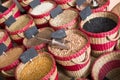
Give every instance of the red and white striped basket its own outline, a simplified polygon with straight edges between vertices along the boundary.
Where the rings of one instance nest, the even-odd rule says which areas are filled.
[[[79,15],[77,10],[73,8],[68,9],[64,10],[61,14],[57,15],[55,18],[51,18],[49,22],[49,23],[52,28],[56,30],[63,29],[63,28],[66,29],[70,29],[77,28],[78,27],[79,19],[78,17]]]
[[[92,12],[96,12],[107,11],[107,9],[110,3],[110,0],[98,0],[98,1],[100,5],[98,8],[92,9]]]
[[[57,2],[56,3],[62,7],[62,9],[67,9],[73,7],[75,7],[76,0],[53,0]]]
[[[85,7],[90,6],[92,10],[92,12],[96,12],[107,11],[107,7],[109,6],[110,2],[110,0],[97,0],[97,1],[99,5],[100,6],[96,8],[92,8],[92,5],[90,0],[89,0],[85,2],[80,6],[76,5],[76,8],[81,11],[81,9],[82,11]]]
[[[25,14],[21,16],[20,16],[16,19],[16,23],[15,21],[12,25],[8,26],[10,27],[6,26],[7,33],[8,32],[13,40],[17,43],[22,43],[23,38],[25,38],[24,34],[24,30],[25,31],[30,28],[30,27],[35,26],[33,19],[30,15]]]
[[[119,76],[120,72],[120,63],[119,65],[120,61],[120,51],[111,51],[113,52],[109,52],[102,55],[96,60],[93,66],[92,71],[92,76],[93,80],[119,80],[120,78],[120,74]]]
[[[13,1],[15,0],[6,0],[3,4],[2,2],[2,6],[9,8],[3,13],[0,13],[0,25],[3,26],[4,29],[5,26],[4,21],[5,23],[6,19],[9,19],[7,18],[11,16],[11,15],[15,17],[16,19],[19,15],[20,17],[20,11],[17,6],[15,2]]]
[[[48,46],[48,49],[49,51],[54,57],[59,64],[62,65],[65,70],[69,76],[76,77],[83,77],[81,76],[85,77],[85,75],[87,75],[89,69],[90,61],[91,60],[90,57],[90,50],[91,52],[90,43],[88,37],[79,31],[79,30],[74,29],[72,30],[67,30],[66,32],[68,37],[68,34],[69,33],[74,33],[78,34],[78,35],[83,37],[88,42],[84,43],[81,43],[85,45],[83,46],[82,47],[82,48],[76,51],[73,51],[72,47],[69,47],[71,48],[69,49],[71,53],[72,52],[71,54],[68,52],[68,55],[67,52],[62,52],[62,50],[53,48],[50,46]],[[77,40],[82,41],[82,39],[75,39],[75,36],[74,38],[74,39],[71,37],[72,40],[75,40],[75,41],[74,43],[70,41],[71,43],[70,42],[71,46],[72,46],[72,44],[76,47],[79,47],[74,45],[75,43],[77,44],[75,45],[81,45],[80,43],[76,43],[77,42],[78,42]],[[69,34],[69,35],[76,36],[72,34],[71,34]],[[69,51],[68,50],[64,50],[67,51]],[[70,50],[72,49],[72,51]]]
[[[3,43],[8,47],[8,50],[13,47],[12,41],[11,40],[8,34],[5,30],[1,29],[0,30],[0,44]]]
[[[29,6],[30,2],[34,1],[32,0],[17,0],[23,8],[27,11],[30,11],[28,10],[32,7]],[[40,0],[42,2],[46,0]]]
[[[56,3],[53,1],[43,1],[45,2],[41,2],[41,4],[32,9],[30,9],[28,13],[33,17],[34,21],[38,28],[40,28],[44,27],[49,26],[48,22],[51,17],[50,14],[51,10],[52,10],[56,7]]]
[[[31,48],[31,47],[34,47],[36,50],[40,50],[40,49],[45,48],[47,47],[47,44],[46,43],[41,41],[42,40],[36,39],[35,37],[39,38],[40,37],[40,38],[44,38],[44,39],[50,39],[50,36],[52,32],[54,32],[54,30],[51,28],[50,27],[41,28],[37,30],[40,32],[35,36],[34,38],[28,39],[27,38],[24,38],[24,40],[23,40],[23,44],[26,48]],[[32,45],[31,43],[35,44],[35,45]],[[30,43],[31,45],[29,45]],[[41,41],[41,42],[40,41]],[[39,43],[38,43],[39,42]],[[36,44],[37,43],[37,44]]]
[[[87,34],[90,38],[91,47],[92,51],[92,55],[95,57],[97,57],[104,53],[105,52],[112,51],[114,48],[116,44],[119,37],[119,33],[120,21],[119,17],[115,14],[111,12],[105,11],[101,12],[98,12],[94,13],[87,17],[88,18],[83,21],[81,21],[80,26],[80,30]],[[92,32],[86,31],[88,30],[83,29],[83,25],[88,21],[94,18],[96,18],[97,17],[103,17],[111,19],[117,23],[117,25],[112,29],[110,31],[98,33],[97,34]]]
[[[13,77],[14,75],[13,76],[14,72],[13,69],[15,69],[17,65],[18,65],[20,61],[19,62],[19,57],[23,52],[25,49],[23,46],[18,46],[13,48],[12,48],[5,52],[6,53],[4,56],[4,54],[0,56],[0,62],[1,66],[0,64],[0,70],[3,75],[9,77]]]
[[[28,62],[24,64],[22,63],[19,65],[18,66],[16,70],[16,79],[19,80],[23,80],[21,79],[27,80],[31,80],[29,79],[34,80],[40,80],[38,79],[43,80],[58,80],[58,76],[56,64],[54,59],[49,53],[45,52],[39,52],[38,56],[37,56],[34,58],[33,58],[32,62]],[[20,74],[23,73],[25,74]],[[27,70],[29,71],[26,71]]]

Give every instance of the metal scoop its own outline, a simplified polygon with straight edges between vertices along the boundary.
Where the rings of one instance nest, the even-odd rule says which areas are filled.
[[[59,48],[62,49],[69,49],[64,43],[63,41],[63,43],[58,41],[54,39],[51,40],[43,38],[37,37],[33,37],[40,40],[42,40],[47,43],[54,45]],[[67,41],[66,40],[66,42],[67,42]]]

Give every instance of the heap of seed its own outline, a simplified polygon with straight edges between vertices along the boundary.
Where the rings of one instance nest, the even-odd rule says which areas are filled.
[[[77,17],[78,15],[77,11],[76,11],[72,9],[66,9],[68,10],[64,10],[63,13],[59,14],[58,16],[53,19],[50,20],[50,24],[55,27],[60,26],[62,26],[69,23]]]
[[[46,29],[42,29],[44,30],[40,30],[40,31],[35,37],[45,38],[46,39],[50,39],[51,37],[50,36],[53,31],[54,30]],[[25,40],[25,45],[28,46],[34,46],[38,45],[42,43],[46,43],[43,41],[35,38],[31,38],[31,39],[26,40],[28,39]]]
[[[89,32],[97,33],[106,32],[111,30],[116,27],[117,23],[111,19],[110,18],[102,17],[97,17],[95,18],[94,18],[88,21],[83,25],[83,29],[84,29]]]
[[[49,46],[50,51],[56,55],[63,57],[64,56],[68,56],[72,54],[74,54],[78,52],[86,45],[87,41],[87,40],[82,34],[81,36],[81,32],[78,30],[68,30],[66,31],[67,37],[64,39],[71,42],[66,43],[65,45],[69,47],[68,51],[67,49],[60,49],[55,47],[57,46]]]
[[[30,13],[33,15],[40,15],[49,11],[54,7],[54,4],[52,2],[46,1],[42,3],[34,8]]]
[[[29,62],[25,64],[27,65],[23,67],[19,75],[20,75],[19,80],[41,80],[44,76],[48,74],[52,68],[53,64],[52,60],[50,56],[46,54],[42,55],[40,55],[34,58],[32,62]]]
[[[29,23],[30,19],[30,17],[26,15],[24,15],[22,16],[18,18],[17,18],[16,22],[13,23],[8,29],[8,30],[12,32],[13,31],[19,30],[23,28]]]

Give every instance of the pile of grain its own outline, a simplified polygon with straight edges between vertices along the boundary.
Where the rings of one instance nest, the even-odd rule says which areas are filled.
[[[51,59],[49,55],[45,54],[46,55],[40,55],[34,58],[32,62],[27,63],[25,67],[24,67],[20,73],[20,75],[19,80],[40,80],[46,75],[49,73],[53,65],[52,59]]]
[[[64,39],[71,42],[66,43],[65,45],[69,47],[71,49],[65,50],[67,49],[61,49],[57,48],[54,46],[49,46],[50,51],[56,55],[61,56],[61,57],[64,56],[68,56],[72,54],[74,54],[79,51],[85,46],[87,42],[86,38],[82,35],[81,34],[79,30],[68,30],[67,32],[66,30],[67,37]]]
[[[13,48],[6,52],[6,55],[8,56],[2,55],[0,57],[0,68],[2,68],[11,64],[18,59],[21,54],[23,53],[23,49],[19,47],[15,47],[17,48]]]
[[[21,29],[25,27],[29,22],[30,21],[30,17],[26,15],[22,15],[24,16],[19,16],[21,17],[17,18],[16,22],[13,23],[8,29],[8,30],[12,32],[12,31],[16,31]]]
[[[30,13],[34,15],[40,15],[49,11],[54,7],[54,4],[50,2],[46,1],[42,3],[34,8]]]
[[[50,24],[55,27],[60,26],[62,26],[69,23],[77,17],[78,15],[77,11],[70,9],[66,9],[68,10],[64,10],[63,13],[60,14],[56,17],[55,18],[50,20]]]

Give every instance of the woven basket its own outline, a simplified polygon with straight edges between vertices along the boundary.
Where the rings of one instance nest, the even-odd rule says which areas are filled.
[[[120,1],[114,8],[113,6],[112,12],[113,12],[120,16]]]
[[[1,66],[0,64],[0,70],[3,71],[9,71],[14,68],[19,64],[19,56],[23,53],[24,49],[24,47],[23,46],[20,46],[12,48],[5,52],[7,54],[5,55],[1,55],[0,58],[0,62]],[[10,73],[9,75],[11,75]]]
[[[48,45],[43,41],[39,40],[35,38],[31,38],[31,39],[24,38],[23,43],[26,48],[34,47],[36,50],[39,50],[46,47]],[[42,28],[38,30],[39,32],[35,37],[45,38],[46,39],[50,39],[50,36],[51,34],[54,30],[52,28],[46,27],[47,28]]]
[[[112,51],[114,48],[119,37],[119,31],[120,21],[119,17],[115,14],[111,12],[98,12],[94,13],[87,17],[88,18],[83,21],[81,21],[80,26],[80,30],[87,34],[90,38],[90,41],[92,50],[92,54],[94,57],[98,57],[99,56],[105,52]],[[98,17],[109,18],[110,19],[117,23],[116,27],[115,25],[114,28],[108,31],[97,33],[91,32],[84,29],[83,28],[83,27],[86,22],[91,20],[92,19],[97,18]]]
[[[7,0],[6,2],[2,3],[3,6],[8,8],[9,9],[4,12],[5,13],[0,13],[0,23],[3,28],[5,27],[4,21],[5,23],[6,19],[8,19],[8,16],[9,18],[12,14],[16,19],[19,15],[20,17],[20,11],[17,6],[15,2],[13,1],[15,0]]]
[[[120,74],[119,76],[120,72],[120,63],[119,65],[120,61],[120,51],[111,51],[113,52],[109,52],[105,54],[104,54],[97,59],[94,64],[92,70],[92,74],[93,80],[105,80],[103,79],[108,78],[110,80],[119,80],[120,78]]]
[[[0,43],[4,43],[8,48],[9,49],[13,46],[10,38],[9,39],[8,33],[4,30],[0,29]]]
[[[39,25],[47,24],[50,18],[51,18],[50,15],[50,11],[54,8],[56,7],[56,3],[52,1],[45,1],[43,2],[39,5],[34,8],[29,10],[29,13],[34,19],[35,24],[39,27],[38,28],[42,27]],[[46,27],[45,25],[44,27]]]
[[[23,8],[27,11],[30,11],[28,10],[32,7],[29,6],[30,2],[34,1],[32,0],[18,0],[18,1]],[[40,0],[42,2],[45,0]]]
[[[63,9],[67,9],[73,7],[75,7],[75,4],[76,0],[55,0],[59,6],[60,5],[62,8]]]
[[[64,10],[61,14],[60,14],[53,19],[50,19],[49,23],[53,29],[54,28],[55,30],[64,29],[62,28],[66,29],[70,29],[77,28],[79,20],[78,17],[78,11],[75,9],[71,8],[69,9]]]
[[[99,7],[93,9],[92,7],[91,7],[92,11],[92,12],[96,12],[107,11],[107,7],[109,6],[110,2],[110,0],[98,0],[99,4]],[[89,6],[91,6],[91,4],[92,3],[88,1],[84,3],[80,6],[76,6],[77,9],[81,11],[82,10],[86,7]]]
[[[109,6],[110,2],[110,0],[101,0],[103,1],[99,0],[98,0],[99,2],[99,4],[101,4],[98,8],[94,9],[92,9],[92,12],[96,12],[107,11],[107,7]]]
[[[26,15],[23,15],[17,18],[16,21],[17,22],[15,22],[11,25],[8,27],[6,25],[6,29],[10,35],[13,40],[20,43],[23,43],[21,42],[20,42],[22,38],[23,39],[25,36],[24,35],[24,31],[25,31],[31,27],[35,25],[33,21],[33,18],[31,16],[24,14]]]
[[[16,72],[16,79],[19,80],[50,80],[48,79],[53,80],[58,80],[57,68],[55,62],[54,58],[48,53],[46,52],[39,52],[39,55],[34,58],[33,58],[32,62],[28,62],[25,64],[22,63],[17,67]]]
[[[71,48],[68,50],[64,50],[63,48],[63,50],[56,48],[54,47],[56,46],[51,47],[53,46],[48,46],[48,48],[49,52],[53,55],[58,63],[61,64],[66,71],[70,71],[68,72],[70,76],[74,77],[78,76],[77,77],[79,76],[80,77],[83,75],[79,74],[81,71],[84,73],[88,67],[87,67],[84,69],[85,66],[89,63],[90,59],[90,50],[91,52],[89,40],[86,35],[85,35],[78,30],[72,29],[74,30],[68,30],[66,31],[67,35],[68,36],[64,39],[69,41],[71,41],[65,44],[69,47]],[[75,71],[77,75],[74,75],[74,73]],[[83,67],[83,71],[81,70],[79,69],[82,69]],[[75,40],[79,40],[80,41],[75,41]],[[75,50],[75,51],[72,50],[76,49]],[[82,42],[82,46],[81,44]],[[76,36],[78,37],[75,37]]]

